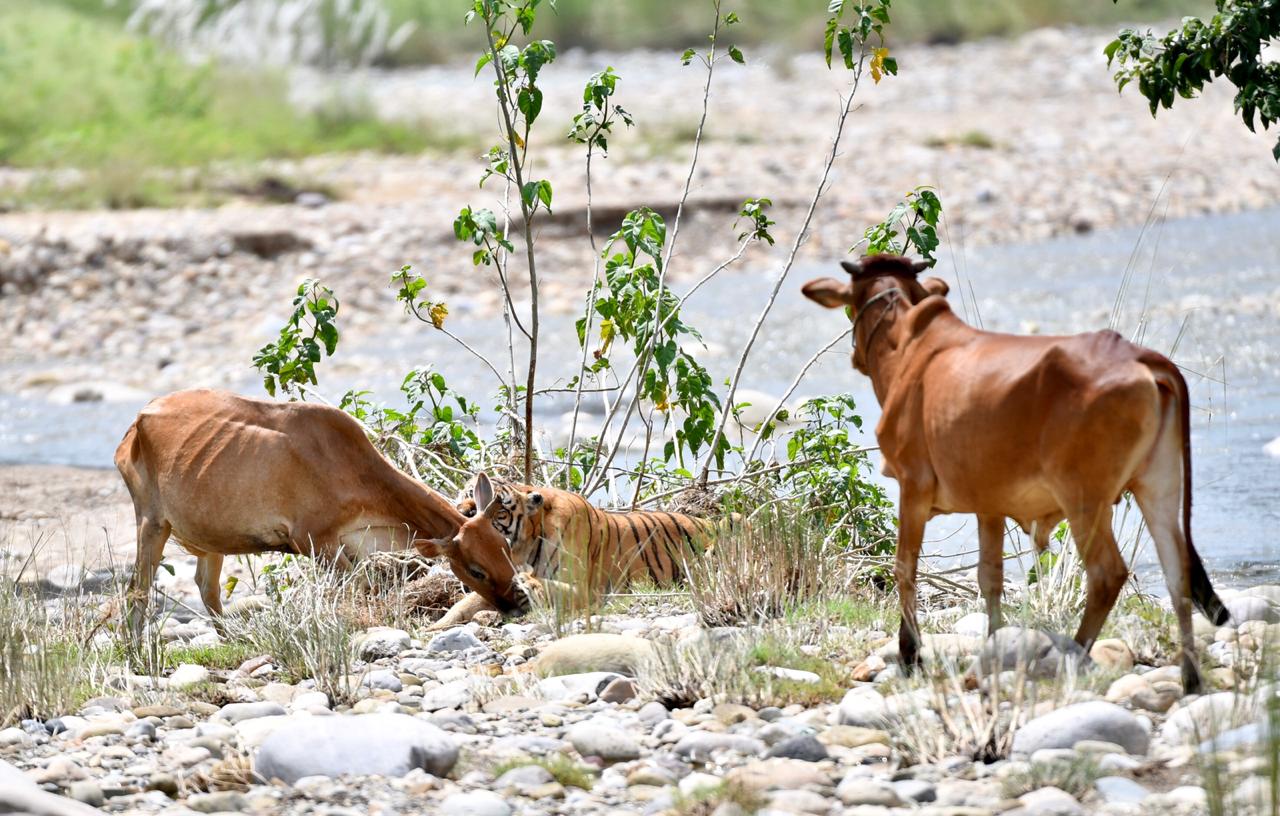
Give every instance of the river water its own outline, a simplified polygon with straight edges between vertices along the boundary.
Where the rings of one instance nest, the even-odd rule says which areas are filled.
[[[1035,244],[964,249],[953,239],[936,272],[950,283],[953,307],[970,321],[996,331],[1060,333],[1112,328],[1174,358],[1185,369],[1193,401],[1194,539],[1210,570],[1227,584],[1254,584],[1280,577],[1280,459],[1266,455],[1263,445],[1280,436],[1280,210],[1156,223],[1146,229],[1117,230]],[[38,399],[0,392],[0,462],[109,467],[114,447],[140,405],[137,401],[50,404]],[[790,273],[749,361],[742,385],[760,392],[782,394],[801,365],[848,323],[839,311],[822,310],[799,295],[800,284],[815,276],[842,273],[832,268],[796,268]],[[395,402],[395,386],[408,367],[431,360],[460,392],[481,396],[492,391],[493,377],[437,334],[389,329],[344,345],[340,352],[376,362],[357,374],[320,379],[334,397],[352,386],[372,387],[379,398]],[[721,275],[688,302],[685,320],[702,331],[708,347],[698,355],[719,383],[729,374],[777,273],[768,269]],[[879,412],[868,381],[849,367],[847,345],[841,344],[818,361],[798,390],[797,397],[852,391],[865,417],[865,444],[874,445],[873,429]],[[540,368],[549,383],[557,372],[571,373],[578,352],[569,318],[547,320]],[[973,524],[965,516],[931,521],[925,550],[944,556],[973,549]],[[499,321],[457,317],[454,322],[481,351],[496,358],[503,349]],[[552,399],[540,417],[545,427],[559,426],[569,401]],[[246,366],[242,392],[260,394],[257,376]],[[1140,572],[1150,574],[1152,555],[1140,555]]]

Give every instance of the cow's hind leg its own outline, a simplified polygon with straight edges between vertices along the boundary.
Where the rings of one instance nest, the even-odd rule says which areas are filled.
[[[917,565],[929,508],[928,504],[913,500],[905,488],[900,496],[898,543],[895,560],[895,578],[900,599],[901,623],[899,636],[900,663],[906,673],[921,663],[919,655],[920,635],[916,612],[917,604]]]
[[[221,619],[222,613],[220,577],[224,559],[223,554],[201,554],[197,559],[195,574],[195,580],[205,606],[212,619],[213,625],[221,631],[222,627]]]
[[[1083,618],[1074,639],[1087,651],[1091,648],[1128,577],[1128,571],[1117,545],[1111,528],[1112,516],[1110,503],[1090,503],[1069,515],[1071,530],[1086,571],[1086,605]]]
[[[135,637],[141,634],[148,612],[152,585],[162,557],[164,547],[171,533],[171,525],[164,519],[156,516],[139,513],[137,528],[138,534],[134,573],[130,584],[129,597],[129,628]]]
[[[978,519],[979,547],[978,582],[980,590],[985,602],[988,619],[988,635],[992,634],[1002,626],[1001,602],[1003,589],[1003,544],[1005,520],[1004,516],[980,515]]]

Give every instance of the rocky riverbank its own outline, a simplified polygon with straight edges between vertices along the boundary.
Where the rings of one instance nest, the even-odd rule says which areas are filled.
[[[446,632],[376,627],[356,636],[342,700],[319,689],[325,678],[290,676],[272,654],[252,654],[212,668],[190,661],[153,677],[108,671],[105,691],[58,716],[24,720],[0,732],[0,804],[56,815],[90,813],[73,800],[116,813],[436,813],[460,816],[567,814],[811,814],[825,816],[1135,813],[1205,814],[1210,796],[1245,814],[1267,801],[1264,708],[1275,687],[1256,676],[1263,644],[1280,642],[1280,586],[1228,595],[1233,625],[1195,624],[1211,690],[1198,698],[1183,696],[1178,673],[1118,611],[1118,631],[1135,634],[1097,642],[1088,668],[1076,672],[1080,649],[1069,641],[1031,629],[1006,628],[987,641],[984,616],[950,608],[925,617],[927,673],[906,679],[896,664],[896,640],[877,625],[788,628],[792,658],[769,660],[767,628],[705,628],[676,601],[644,601],[593,618],[594,633],[554,637],[547,621],[502,622],[495,616]],[[176,655],[236,654],[209,624],[178,609],[158,633]],[[979,656],[1000,671],[981,677],[974,667]]]

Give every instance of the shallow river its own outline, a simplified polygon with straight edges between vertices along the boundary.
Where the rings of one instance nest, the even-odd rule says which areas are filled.
[[[946,254],[937,270],[951,285],[953,306],[970,321],[997,331],[1063,333],[1111,327],[1173,357],[1184,368],[1193,393],[1194,539],[1211,570],[1226,584],[1251,584],[1280,578],[1280,460],[1263,453],[1264,444],[1280,435],[1280,210],[1207,217],[1023,246],[990,247]],[[139,405],[107,402],[57,405],[0,393],[0,462],[44,462],[109,468],[112,451]],[[802,363],[846,325],[840,312],[822,310],[800,297],[799,286],[813,276],[841,273],[834,267],[793,269],[749,363],[743,387],[780,395]],[[777,272],[761,270],[720,277],[689,301],[685,318],[708,338],[708,349],[699,355],[719,382],[728,374]],[[390,401],[401,372],[439,353],[438,366],[461,392],[479,395],[492,390],[492,379],[438,335],[391,330],[340,350],[378,360],[380,372],[366,372],[357,379]],[[852,391],[863,410],[868,445],[878,412],[868,381],[849,367],[847,345],[841,344],[814,366],[796,396]],[[549,376],[570,371],[577,352],[569,319],[559,319],[546,328],[542,368]],[[941,556],[973,549],[973,524],[961,516],[932,521],[926,549]],[[498,357],[498,322],[466,320],[467,336],[484,352]],[[322,374],[322,383],[334,396],[356,383]],[[557,426],[564,404],[547,404],[544,423]],[[260,394],[257,376],[246,370],[242,391]],[[1150,574],[1151,556],[1143,553],[1141,573]]]

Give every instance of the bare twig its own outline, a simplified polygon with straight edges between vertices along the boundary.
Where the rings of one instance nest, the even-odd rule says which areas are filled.
[[[852,326],[841,332],[810,358],[799,371],[789,387],[774,407],[766,416],[766,423],[771,421],[777,414],[796,389],[803,378],[820,357],[851,334]],[[752,461],[756,455],[764,439],[763,428],[757,433],[756,440],[746,460],[748,462]],[[873,450],[877,448],[869,448],[865,450]]]

